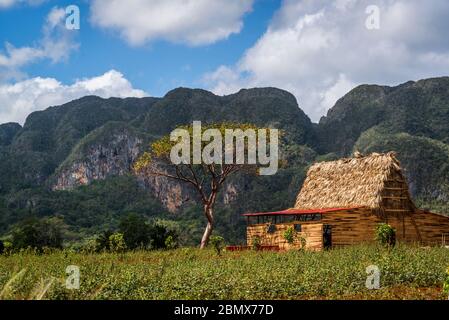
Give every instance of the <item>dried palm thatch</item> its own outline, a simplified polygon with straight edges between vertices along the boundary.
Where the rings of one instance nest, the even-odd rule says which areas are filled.
[[[396,159],[394,151],[386,154],[381,154],[375,153],[365,156],[357,153],[354,158],[341,159],[336,161],[328,162],[323,162],[315,164],[310,168],[303,186],[296,200],[295,209],[317,209],[351,207],[365,207],[383,212],[384,208],[385,198],[393,198],[388,196],[393,194],[386,189],[395,190],[402,190],[400,199],[405,199],[405,205],[409,208],[414,207],[411,200],[407,185],[398,160]]]

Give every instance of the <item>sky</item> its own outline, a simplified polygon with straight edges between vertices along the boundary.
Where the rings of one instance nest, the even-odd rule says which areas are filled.
[[[220,95],[230,94],[245,88],[270,86],[288,90],[296,96],[299,105],[315,123],[346,93],[360,84],[396,85],[407,81],[449,75],[449,0],[154,0],[61,0],[0,0],[0,123],[15,122],[23,124],[31,112],[62,104],[86,95],[125,97],[163,96],[169,91],[178,87],[204,88]]]

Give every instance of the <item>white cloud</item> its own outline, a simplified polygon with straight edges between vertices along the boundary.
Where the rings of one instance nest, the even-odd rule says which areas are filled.
[[[146,92],[133,88],[132,84],[118,71],[112,70],[100,76],[87,79],[81,79],[76,81],[71,85],[65,85],[52,78],[40,78],[40,77],[29,79],[12,84],[0,84],[0,123],[11,122],[18,122],[23,124],[27,116],[32,112],[45,109],[50,106],[59,105],[87,95],[96,95],[104,98],[115,97],[140,97],[149,96]]]
[[[49,59],[53,64],[67,59],[72,51],[77,49],[78,45],[73,40],[74,31],[70,31],[65,28],[65,10],[61,8],[55,7],[50,12],[43,27],[43,36],[38,42],[36,46],[20,47],[18,48],[9,43],[5,43],[5,49],[3,54],[0,50],[0,75],[0,81],[4,81],[10,75],[16,75],[20,74],[20,68],[43,59]]]
[[[19,4],[24,4],[34,6],[35,6],[39,5],[48,0],[0,0],[0,10],[9,8]]]
[[[101,27],[118,31],[125,40],[132,45],[141,45],[159,39],[177,43],[184,43],[194,46],[210,44],[228,37],[232,34],[239,33],[243,26],[243,15],[250,11],[254,0],[167,0],[93,0],[91,6],[91,19],[94,24]]]
[[[241,87],[266,86],[277,86],[290,91],[296,95],[300,105],[311,118],[316,121],[345,93],[356,85],[364,83],[395,84],[410,80],[443,75],[449,70],[449,44],[447,40],[449,1],[445,0],[422,1],[418,0],[333,0],[305,0],[301,1],[285,0],[280,9],[275,15],[268,29],[252,48],[248,49],[235,66],[222,66],[204,77],[210,88],[218,94],[230,93]],[[368,16],[365,11],[368,5],[378,4],[380,11],[380,30],[369,30],[364,26]]]

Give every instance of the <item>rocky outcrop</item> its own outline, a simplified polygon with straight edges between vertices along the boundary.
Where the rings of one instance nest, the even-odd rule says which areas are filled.
[[[111,176],[128,174],[131,170],[133,164],[140,153],[143,140],[131,134],[126,130],[118,133],[113,133],[109,141],[105,142],[101,141],[90,145],[85,145],[77,148],[77,152],[84,151],[79,154],[73,155],[74,160],[69,160],[62,165],[57,171],[55,182],[52,186],[53,190],[69,190],[81,185],[86,185],[95,180],[102,180]]]
[[[149,176],[139,176],[138,179],[140,183],[144,188],[148,189],[153,196],[156,197],[167,210],[173,213],[178,211],[183,205],[194,200],[196,196],[193,192],[189,187],[174,180],[163,177]]]
[[[103,180],[112,176],[132,174],[132,166],[146,146],[146,139],[143,138],[133,130],[127,127],[117,123],[111,123],[95,132],[77,146],[70,156],[58,169],[55,175],[51,180],[53,181],[51,185],[53,190],[70,190],[76,187],[89,184],[96,180]],[[166,207],[171,212],[175,212],[185,203],[192,200],[195,196],[188,187],[163,177],[149,177],[139,176],[137,178],[142,187],[146,189]]]

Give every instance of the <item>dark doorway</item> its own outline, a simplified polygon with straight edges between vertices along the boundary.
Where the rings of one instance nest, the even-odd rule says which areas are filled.
[[[332,226],[330,225],[324,225],[323,228],[323,245],[324,249],[330,249],[332,246]]]

